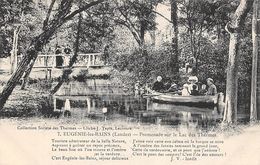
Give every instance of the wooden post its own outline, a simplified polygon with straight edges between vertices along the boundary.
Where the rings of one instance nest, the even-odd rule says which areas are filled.
[[[52,69],[49,69],[49,78],[51,81],[52,75],[51,76],[52,72],[51,74],[52,70]]]
[[[88,64],[87,68],[89,68],[91,63],[91,55],[88,55]]]
[[[96,104],[95,100],[93,98],[92,100],[92,104],[93,110],[95,110]]]
[[[90,98],[85,99],[87,100],[87,113],[91,113],[90,112],[91,107]]]
[[[47,56],[44,56],[44,65],[46,68],[45,75],[45,79],[48,80],[48,74],[47,61]]]
[[[53,102],[54,100],[53,104],[54,106],[54,111],[56,111],[56,98],[57,97],[53,96]]]
[[[94,64],[95,55],[92,55],[92,67]]]

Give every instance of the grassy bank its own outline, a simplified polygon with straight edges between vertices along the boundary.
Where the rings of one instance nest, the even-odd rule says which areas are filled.
[[[43,81],[39,81],[35,83],[33,83],[28,85],[25,90],[21,90],[20,84],[18,84],[10,96],[0,114],[1,117],[24,117],[39,116],[46,113],[47,112],[52,111],[52,103],[51,98],[48,94],[51,86],[47,83]],[[6,83],[6,81],[1,81],[0,84],[0,91],[2,91],[2,89]]]

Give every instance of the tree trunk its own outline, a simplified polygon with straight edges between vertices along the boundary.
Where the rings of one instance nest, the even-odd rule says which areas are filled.
[[[3,107],[7,100],[11,94],[17,83],[20,79],[24,73],[24,72],[30,63],[32,59],[37,58],[38,52],[42,50],[42,46],[45,45],[50,38],[54,33],[64,22],[64,20],[66,16],[70,11],[71,5],[72,5],[72,1],[70,1],[62,0],[61,4],[58,11],[59,11],[55,16],[52,22],[47,26],[45,31],[44,31],[39,35],[35,37],[34,38],[30,44],[30,45],[19,65],[16,70],[12,75],[5,86],[4,87],[0,96],[0,109],[1,111]]]
[[[244,25],[246,16],[250,9],[251,9],[253,2],[253,0],[241,0],[239,5],[230,21],[226,26],[226,30],[229,32],[230,36],[229,52],[229,56],[227,70],[226,92],[225,110],[224,112],[223,123],[231,124],[237,122],[237,90],[238,84],[237,80],[238,76],[238,60],[239,58],[238,51],[241,27]]]
[[[12,52],[11,55],[11,74],[14,72],[17,67],[17,54],[18,50],[17,52],[18,42],[18,38],[20,30],[20,26],[17,26],[14,31],[13,38]]]
[[[144,20],[142,19],[144,18],[141,18],[140,25],[140,48],[142,57],[144,60],[144,61],[143,65],[146,66],[148,65],[148,53],[146,49],[145,40],[145,33],[146,29]]]
[[[229,57],[227,69],[226,96],[225,109],[223,121],[229,123],[236,122],[237,118],[237,88],[238,84],[237,80],[238,72],[238,54],[239,38],[239,34],[237,33],[231,33],[230,36],[229,53]]]
[[[75,45],[75,50],[74,54],[69,63],[69,68],[68,70],[64,70],[59,82],[58,83],[51,91],[50,94],[52,95],[56,93],[62,85],[68,78],[69,76],[72,72],[71,68],[75,62],[76,62],[79,50],[79,46],[80,36],[81,28],[82,16],[80,13],[78,21],[77,33]]]
[[[36,58],[32,59],[30,63],[24,73],[21,79],[22,79],[21,90],[24,90],[28,81],[30,73],[36,60]]]
[[[29,65],[25,71],[25,72],[22,77],[21,80],[22,78],[21,90],[24,90],[26,86],[27,82],[29,78],[29,76],[31,72],[33,67],[36,60],[36,58],[32,59]],[[42,30],[44,31],[48,24],[50,17],[54,4],[56,1],[57,0],[52,0],[46,16],[45,21],[44,19]],[[48,72],[47,70],[46,77],[48,76]],[[46,58],[48,58],[47,56]]]
[[[140,40],[141,44],[140,42],[142,48],[143,48],[145,43],[144,44],[145,40],[144,42],[145,32],[145,23],[142,19],[141,21],[140,26]]]
[[[260,30],[256,30],[259,29],[260,29],[260,7],[260,2],[259,0],[255,0],[254,2],[253,9],[252,29],[252,35],[253,49],[252,66],[252,70],[251,89],[251,97],[250,116],[250,121],[253,122],[254,122],[260,118],[260,110],[256,110],[258,109],[256,108],[260,106],[260,52],[259,48],[260,40],[259,35],[260,37]]]
[[[176,79],[178,79],[179,67],[179,59],[178,42],[178,32],[179,34],[178,27],[178,21],[177,8],[177,4],[176,0],[171,0],[171,19],[173,26],[174,33],[172,37],[172,44],[171,46],[172,48],[170,60],[170,67],[171,75],[174,75]]]
[[[155,30],[151,30],[153,31],[150,31],[151,43],[152,46],[154,47],[156,43],[156,37]]]
[[[8,82],[7,83],[4,87],[2,92],[0,96],[0,109],[2,109],[6,101],[9,97],[15,87],[17,83],[23,75],[24,71],[30,62],[32,57],[35,56],[37,56],[37,51],[36,47],[31,47],[30,50],[28,50],[26,54],[22,60],[19,64],[18,68],[16,70],[12,75]],[[37,45],[39,42],[39,40],[35,40],[37,41],[32,42],[32,44]]]

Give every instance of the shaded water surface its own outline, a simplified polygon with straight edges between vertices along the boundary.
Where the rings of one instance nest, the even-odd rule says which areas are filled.
[[[214,107],[204,108],[193,107],[169,104],[165,104],[154,102],[150,97],[144,98],[140,96],[135,96],[128,93],[133,93],[128,88],[121,87],[116,84],[112,84],[107,80],[91,80],[87,82],[71,82],[63,85],[56,95],[56,110],[68,110],[71,112],[71,116],[79,119],[80,120],[84,120],[84,118],[90,118],[98,120],[123,120],[131,122],[137,122],[150,124],[173,125],[187,125],[193,127],[206,127],[210,125],[214,125],[217,121],[221,119],[221,116]],[[68,100],[70,105],[68,108]]]

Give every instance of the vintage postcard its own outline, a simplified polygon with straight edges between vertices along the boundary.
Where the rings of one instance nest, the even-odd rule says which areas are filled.
[[[0,13],[0,159],[0,165],[81,165],[85,164],[124,165],[144,164],[179,165],[199,164],[260,165],[260,107],[260,92],[259,88],[260,78],[260,51],[259,47],[260,17],[260,0],[1,0]]]

